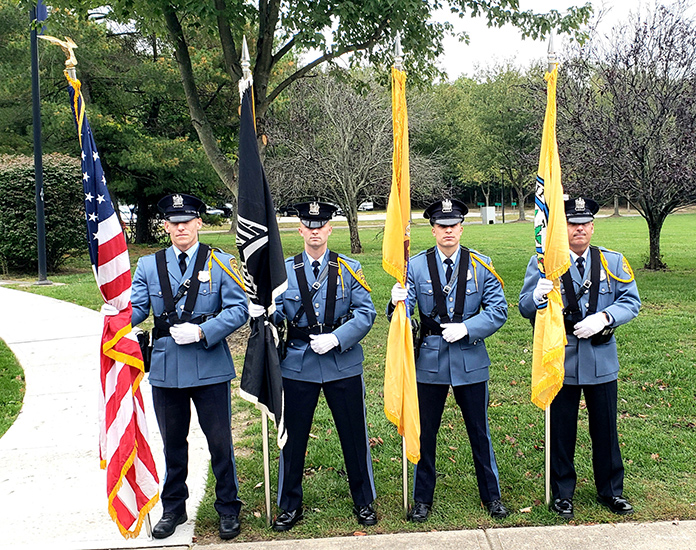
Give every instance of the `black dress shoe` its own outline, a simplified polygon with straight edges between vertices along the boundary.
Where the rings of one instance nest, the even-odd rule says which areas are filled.
[[[219,534],[221,539],[226,540],[232,539],[239,535],[240,531],[240,522],[237,515],[221,515],[220,517]]]
[[[356,516],[358,523],[362,525],[368,526],[377,525],[377,515],[373,507],[372,503],[366,505],[362,506],[354,505],[353,511]]]
[[[413,522],[421,523],[426,521],[430,513],[431,505],[423,502],[415,502],[412,508],[408,514],[408,519]]]
[[[279,532],[288,531],[299,521],[304,518],[302,507],[292,511],[282,511],[276,518],[272,525],[272,529]]]
[[[177,526],[186,522],[188,518],[185,512],[181,515],[174,513],[164,513],[162,517],[152,530],[152,534],[154,538],[161,539],[169,537],[174,533]]]
[[[628,515],[633,514],[634,510],[633,506],[622,496],[603,497],[599,495],[597,497],[597,502],[606,507],[612,512],[619,515]]]
[[[566,498],[559,498],[561,499],[556,499],[549,505],[549,509],[559,515],[561,518],[570,520],[574,518],[573,506],[572,499]]]
[[[496,500],[484,503],[491,517],[495,519],[502,519],[510,515],[510,513],[501,500],[498,499]]]

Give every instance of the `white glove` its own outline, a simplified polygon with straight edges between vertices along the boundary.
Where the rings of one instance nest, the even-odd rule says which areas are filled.
[[[101,306],[100,313],[101,313],[106,316],[114,316],[119,314],[120,312],[117,308],[107,303],[105,303]]]
[[[548,300],[547,295],[553,290],[554,286],[553,281],[545,278],[540,278],[533,292],[533,299],[536,304],[540,304],[545,302]]]
[[[200,341],[200,329],[199,325],[191,323],[182,323],[174,325],[170,329],[170,334],[174,340],[178,345],[184,345],[194,343]]]
[[[445,341],[449,343],[453,343],[463,338],[468,334],[468,330],[464,322],[459,323],[444,323],[440,325],[443,330],[442,332],[442,336]]]
[[[404,301],[408,299],[408,284],[405,289],[398,281],[392,288],[391,293],[391,299],[392,305],[396,306],[399,301]]]
[[[251,302],[248,307],[249,315],[254,318],[260,317],[266,313],[266,309],[264,306]]]
[[[326,334],[310,335],[311,342],[310,344],[313,351],[321,356],[339,345],[338,337],[331,333]]]
[[[588,338],[603,330],[609,323],[607,317],[603,312],[599,312],[586,317],[581,321],[574,325],[574,335],[579,338]]]

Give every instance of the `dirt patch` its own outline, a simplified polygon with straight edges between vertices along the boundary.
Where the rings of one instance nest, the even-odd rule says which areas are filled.
[[[250,325],[247,323],[232,333],[226,340],[230,349],[231,354],[234,356],[244,356],[247,348],[247,343],[251,333]]]

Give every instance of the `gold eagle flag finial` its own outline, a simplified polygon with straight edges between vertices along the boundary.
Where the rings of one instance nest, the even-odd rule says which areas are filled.
[[[64,41],[52,36],[40,35],[38,37],[61,47],[67,58],[65,64],[66,70],[73,71],[78,63],[73,50],[78,47],[71,38],[66,36]]]

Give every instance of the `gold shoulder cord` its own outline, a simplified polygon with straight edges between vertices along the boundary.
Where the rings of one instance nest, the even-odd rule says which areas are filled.
[[[496,272],[492,265],[489,265],[485,262],[477,255],[471,251],[471,256],[479,261],[483,267],[493,274],[500,283],[503,289],[504,287],[504,282],[500,276]],[[475,264],[472,260],[472,263],[475,268]]]
[[[236,260],[233,258],[230,259],[230,269],[227,268],[220,259],[216,256],[214,251],[212,251],[208,263],[208,269],[212,271],[212,264],[213,258],[217,264],[244,290],[246,291],[244,283],[236,265]]]
[[[363,272],[361,268],[356,272],[350,267],[346,261],[340,257],[338,258],[339,266],[339,274],[340,272],[340,266],[342,265],[346,267],[346,268],[361,286],[362,286],[369,292],[371,292],[371,289],[367,283]],[[341,274],[342,285],[343,287],[343,278]]]
[[[618,277],[613,273],[609,270],[607,261],[602,251],[600,249],[600,257],[602,265],[607,273],[614,279],[619,282],[625,283],[629,283],[633,281],[635,277],[633,272],[628,262],[624,256],[623,259],[623,264],[622,264],[624,271],[631,276],[627,279],[622,279]]]

